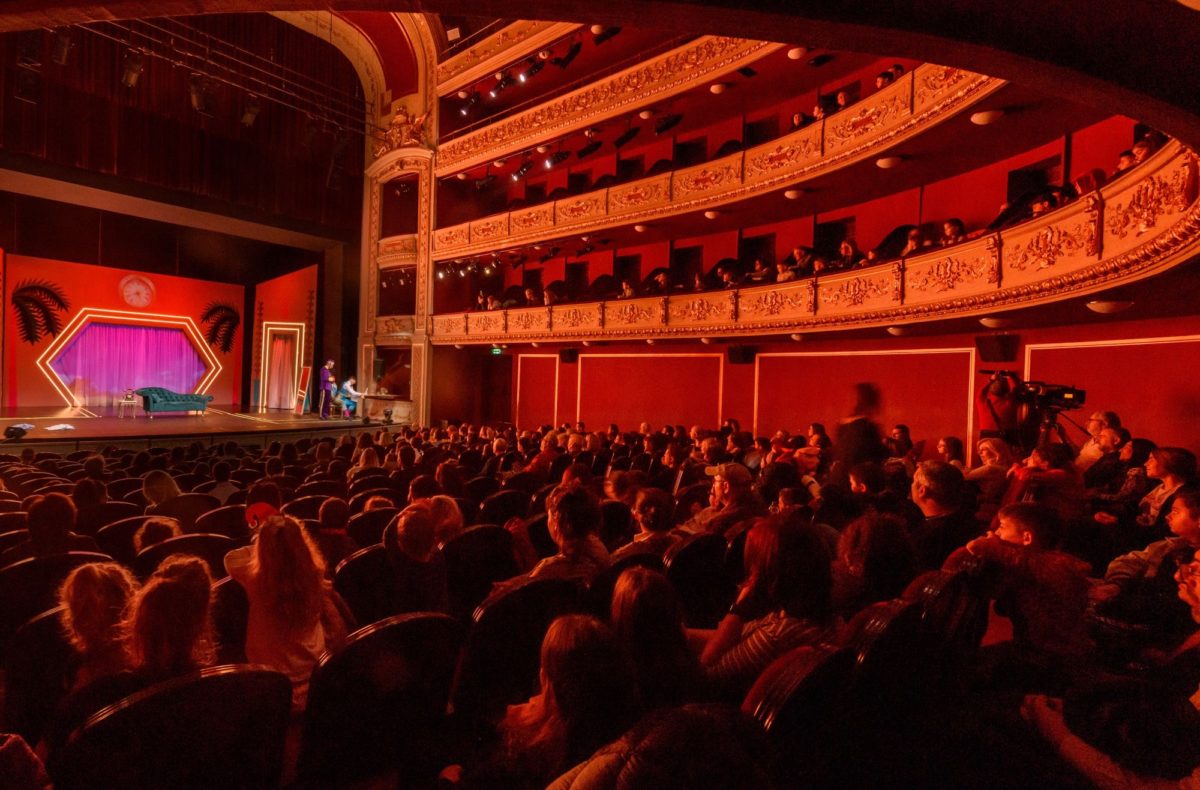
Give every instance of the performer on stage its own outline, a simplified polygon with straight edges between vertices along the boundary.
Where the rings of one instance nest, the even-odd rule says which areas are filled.
[[[351,376],[341,385],[341,394],[343,406],[343,412],[346,419],[353,419],[357,410],[357,404],[363,393],[360,392],[355,389],[356,377]]]
[[[321,419],[329,419],[334,393],[337,387],[335,377],[332,371],[335,364],[333,359],[329,359],[321,369],[320,373],[321,379],[321,387],[319,413]]]

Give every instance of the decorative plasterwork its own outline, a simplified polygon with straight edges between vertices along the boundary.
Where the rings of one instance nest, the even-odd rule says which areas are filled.
[[[934,250],[888,265],[826,275],[797,282],[727,291],[550,307],[546,321],[522,320],[521,341],[627,338],[737,336],[853,328],[977,315],[1002,309],[1061,300],[1143,278],[1186,261],[1200,253],[1200,183],[1194,153],[1174,141],[1138,168],[1140,178],[1129,176],[1045,216],[945,250]],[[513,318],[530,310],[434,316],[434,343],[486,343],[506,341],[514,334]],[[1131,247],[1098,240],[1099,229],[1110,229],[1109,211],[1128,212],[1130,206],[1155,219]],[[1179,184],[1178,189],[1163,189],[1160,183]],[[587,322],[567,317],[587,315]]]
[[[636,222],[649,222],[694,211],[718,207],[807,180],[866,159],[961,112],[1005,85],[1003,81],[976,74],[950,69],[958,78],[947,77],[947,67],[925,64],[879,92],[827,119],[824,124],[815,124],[759,146],[699,165],[521,210],[522,214],[552,206],[554,221],[519,226],[512,222],[505,237],[476,238],[472,231],[479,221],[436,230],[434,258],[444,260],[524,244],[536,243]],[[940,101],[927,101],[919,115],[908,110],[914,81],[921,81],[929,74],[940,75],[932,84],[946,86]]]
[[[356,71],[363,87],[368,121],[374,125],[387,108],[381,107],[381,100],[388,88],[382,64],[372,42],[357,28],[341,17],[328,12],[304,11],[300,12],[270,12],[273,16],[330,43],[345,55]]]
[[[411,336],[415,328],[415,322],[412,316],[386,316],[377,318],[376,336]]]
[[[418,239],[416,234],[384,238],[380,240],[378,246],[378,268],[383,269],[401,266],[409,266],[416,265],[418,258]]]
[[[439,177],[504,157],[542,140],[579,130],[620,114],[635,106],[643,106],[684,92],[769,54],[786,45],[721,36],[707,36],[523,112],[514,114],[478,130],[445,142],[439,148],[436,172]]]
[[[518,20],[472,46],[452,56],[437,66],[437,91],[440,96],[445,96],[470,85],[502,68],[530,55],[582,27],[577,23]]]

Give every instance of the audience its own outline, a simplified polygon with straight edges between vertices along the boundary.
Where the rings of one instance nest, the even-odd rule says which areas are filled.
[[[98,552],[99,548],[93,538],[73,533],[76,514],[75,506],[70,497],[60,493],[35,496],[28,506],[26,521],[28,538],[0,554],[0,568],[22,560],[35,557],[48,557],[69,552]]]

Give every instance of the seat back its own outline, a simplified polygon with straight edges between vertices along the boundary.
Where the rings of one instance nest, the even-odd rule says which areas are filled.
[[[454,669],[462,639],[462,629],[455,620],[441,613],[411,613],[388,618],[353,632],[339,651],[326,654],[312,673],[298,770],[302,782],[318,788],[365,778],[399,768],[401,786],[425,786],[445,763],[435,756],[445,749],[441,730]]]
[[[107,483],[106,486],[110,500],[122,499],[127,495],[142,488],[143,482],[141,478],[137,477],[132,477],[113,480]]]
[[[33,617],[56,606],[59,587],[71,570],[81,565],[112,560],[108,555],[89,552],[70,552],[54,556],[29,558],[0,569],[0,661],[6,657],[8,646],[17,629]]]
[[[696,483],[678,491],[676,497],[675,520],[676,524],[684,523],[692,517],[694,506],[698,506],[702,509],[708,505],[708,499],[712,486],[708,483]]]
[[[171,517],[179,521],[181,528],[184,532],[193,532],[196,518],[209,511],[221,507],[222,503],[215,497],[209,494],[193,493],[184,493],[160,505],[154,506],[152,515]]]
[[[504,525],[512,517],[525,518],[528,514],[530,496],[524,492],[516,490],[502,490],[485,498],[481,504],[477,523]]]
[[[331,495],[315,494],[308,494],[283,504],[281,512],[286,515],[301,519],[318,519],[321,506],[329,499]]]
[[[393,506],[399,507],[403,497],[393,489],[385,487],[373,488],[361,492],[352,497],[349,501],[350,513],[355,514],[363,512],[367,501],[371,498],[377,496],[383,497],[393,503]]]
[[[212,587],[212,604],[211,613],[214,637],[217,644],[217,663],[246,663],[245,645],[248,622],[249,602],[244,587],[231,577],[227,576],[215,582]]]
[[[453,711],[469,722],[496,721],[507,705],[525,700],[537,691],[541,643],[550,624],[561,615],[586,611],[582,591],[574,581],[526,578],[490,596],[476,609],[452,695]]]
[[[135,517],[143,514],[143,509],[132,503],[116,500],[111,500],[79,511],[75,532],[93,535],[101,528],[122,519]]]
[[[866,716],[898,716],[907,713],[913,704],[918,704],[936,678],[936,642],[922,621],[922,607],[917,603],[897,599],[873,604],[856,615],[847,628],[849,636],[846,643],[855,660],[850,697],[852,707]]]
[[[348,520],[346,527],[347,533],[361,549],[381,542],[384,530],[400,511],[395,506],[357,513]]]
[[[559,551],[549,532],[548,525],[548,515],[543,512],[526,521],[526,527],[528,536],[539,558],[554,556]]]
[[[447,541],[441,548],[445,563],[450,613],[462,622],[469,622],[475,609],[489,594],[494,583],[516,576],[519,572],[513,553],[512,536],[505,528],[494,525],[481,525],[468,529]]]
[[[317,496],[328,497],[332,496],[344,498],[347,492],[345,482],[333,480],[316,480],[311,482],[303,482],[296,490],[296,495],[300,497]]]
[[[382,545],[377,544],[358,551],[345,558],[338,566],[334,575],[334,588],[343,598],[359,623],[368,624],[393,615],[396,603],[397,591],[395,576]]]
[[[537,490],[541,486],[541,477],[525,470],[511,475],[503,481],[502,488],[506,490],[522,491],[531,497]]]
[[[102,550],[124,565],[132,567],[136,554],[133,539],[136,533],[151,516],[137,516],[119,520],[100,529],[95,536],[97,543]]]
[[[951,680],[972,662],[987,629],[989,614],[989,598],[975,589],[975,582],[972,569],[965,568],[954,572],[942,571],[926,574],[910,597],[921,607],[923,624],[939,647],[939,667],[942,681]]]
[[[5,499],[0,501],[0,513],[6,513],[18,511],[21,509],[22,503],[16,500]]]
[[[492,477],[475,477],[465,482],[463,488],[463,492],[465,496],[477,504],[482,502],[486,497],[500,490],[500,482],[496,479]]]
[[[9,520],[8,523],[0,523],[0,553],[13,546],[18,545],[28,539],[29,535],[28,531],[25,527],[25,517],[28,514],[22,513],[18,514],[23,518]],[[5,516],[14,514],[0,514]]]
[[[71,788],[274,787],[279,782],[291,703],[291,684],[286,676],[262,666],[215,666],[150,687],[94,714],[63,749],[56,784]]]
[[[14,634],[6,668],[6,691],[4,699],[4,722],[7,730],[19,734],[30,744],[36,744],[44,735],[58,704],[65,695],[75,653],[68,641],[61,622],[63,606],[41,613],[22,625]]]
[[[237,547],[236,543],[225,535],[197,533],[192,533],[171,538],[143,549],[135,558],[132,569],[143,580],[149,578],[162,561],[172,555],[177,554],[199,557],[208,565],[211,575],[215,578],[220,578],[225,575],[224,558],[227,553]]]
[[[244,542],[249,539],[249,530],[245,517],[246,506],[242,504],[237,504],[218,507],[199,516],[195,521],[194,528],[197,533],[217,534],[226,536],[237,542]]]
[[[630,542],[633,538],[635,531],[631,509],[624,502],[613,500],[607,500],[601,503],[601,509],[602,519],[599,537],[611,553]]]
[[[851,652],[827,646],[802,646],[789,651],[770,664],[759,677],[743,701],[742,710],[757,719],[773,743],[780,762],[775,775],[787,777],[798,786],[825,787],[836,785],[838,767],[833,760],[845,732],[841,718],[841,704],[850,680],[854,657]]]
[[[588,589],[592,611],[600,618],[607,619],[610,615],[612,597],[616,582],[625,570],[635,567],[643,567],[662,572],[664,568],[661,556],[651,551],[642,552],[627,553],[594,576]]]
[[[676,544],[669,549],[664,559],[667,577],[679,593],[684,604],[687,626],[697,628],[713,628],[732,603],[735,588],[728,580],[724,567],[727,544],[721,535],[713,533],[702,533],[690,537]]]

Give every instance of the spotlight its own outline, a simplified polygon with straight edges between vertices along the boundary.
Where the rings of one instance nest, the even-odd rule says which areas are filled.
[[[201,115],[212,116],[212,99],[206,79],[200,73],[193,73],[189,81],[189,95],[192,108]]]
[[[752,78],[757,76],[758,72],[750,66],[744,66],[736,70],[739,74],[747,78]]]
[[[682,120],[683,116],[680,114],[671,114],[660,119],[655,126],[655,135],[662,134],[678,125]]]
[[[465,99],[465,103],[459,110],[461,115],[467,116],[478,102],[480,99],[480,94],[476,91],[472,91],[464,97]]]
[[[493,174],[489,173],[483,177],[475,181],[475,186],[477,190],[481,191],[491,186],[497,177]]]
[[[638,113],[638,117],[643,120],[648,120],[654,116],[654,111],[651,109],[643,109]]]
[[[521,83],[525,83],[530,78],[534,76],[544,68],[544,64],[541,60],[531,60],[525,70],[518,75],[518,79]]]
[[[583,159],[599,150],[603,143],[599,140],[594,140],[577,151],[576,155],[579,159]]]
[[[526,161],[512,173],[512,181],[518,181],[526,176],[533,167],[533,161]]]
[[[818,68],[823,66],[834,60],[834,55],[827,53],[825,53],[809,59],[808,64],[811,67]]]
[[[456,180],[464,181],[468,178],[468,174],[465,172],[461,172],[455,175]]]
[[[145,65],[144,57],[140,52],[132,51],[126,53],[123,63],[121,82],[122,86],[129,88],[135,88],[140,78],[144,71]]]
[[[495,86],[489,92],[489,97],[493,99],[497,98],[499,94],[515,83],[514,78],[506,73],[501,73]]]
[[[614,146],[619,149],[636,137],[640,132],[640,127],[631,127],[614,140]]]
[[[445,278],[445,271],[443,270],[439,270],[436,275],[437,279],[440,280],[444,280]]]
[[[582,43],[577,40],[570,46],[564,55],[551,59],[550,63],[562,69],[566,69],[580,53],[582,49]]]
[[[246,103],[243,108],[243,112],[240,123],[247,128],[253,126],[260,111],[261,107],[258,97],[252,94],[247,97]]]
[[[550,169],[569,158],[571,152],[563,151],[558,151],[546,158],[544,164],[546,169]]]
[[[594,33],[593,43],[597,46],[601,45],[616,36],[621,32],[621,27],[614,26],[603,29],[600,33]],[[596,26],[593,26],[592,30],[594,31]]]

